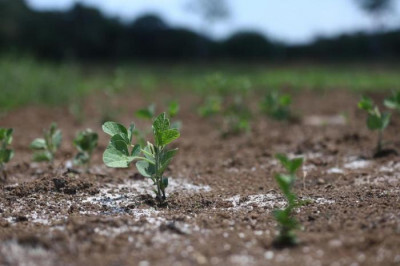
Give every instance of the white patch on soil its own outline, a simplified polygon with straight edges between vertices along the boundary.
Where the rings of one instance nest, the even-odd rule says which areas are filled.
[[[336,125],[345,125],[347,121],[346,122],[346,118],[342,115],[328,116],[314,115],[310,115],[312,116],[309,116],[304,119],[304,125],[317,126]]]
[[[81,202],[88,203],[109,207],[113,213],[125,212],[124,208],[131,204],[135,204],[135,198],[141,195],[149,194],[153,195],[152,189],[154,188],[151,181],[147,180],[131,180],[127,181],[122,184],[107,184],[105,188],[101,188],[99,195],[88,197]],[[167,190],[170,193],[177,191],[187,193],[192,193],[207,192],[211,190],[210,186],[195,185],[183,180],[176,180],[169,177],[169,184]],[[137,217],[145,216],[147,217],[153,214],[157,214],[154,208],[144,210],[134,209],[129,211]],[[148,212],[146,215],[143,211]]]
[[[14,241],[5,242],[1,243],[0,248],[0,257],[2,257],[5,265],[44,265],[42,266],[50,265],[48,266],[57,264],[55,255],[47,250],[41,247],[37,247],[25,246],[21,245]]]
[[[365,168],[371,165],[371,161],[359,159],[352,157],[351,157],[346,161],[348,161],[345,165],[344,163],[344,168],[349,169],[360,169]]]
[[[238,210],[242,209],[265,208],[274,208],[283,206],[287,203],[286,202],[278,198],[275,194],[270,193],[266,194],[252,195],[242,198],[240,195],[236,195],[230,198],[224,200],[232,203],[233,207],[228,208],[228,210]]]
[[[281,208],[285,206],[287,202],[283,198],[272,193],[267,193],[269,194],[264,194],[252,195],[245,197],[241,197],[240,195],[236,195],[231,197],[224,200],[232,203],[233,207],[228,208],[228,210],[232,210],[237,211],[243,209],[248,209],[252,210],[254,208],[259,208],[270,209]],[[320,197],[314,198],[310,198],[306,197],[308,198],[303,198],[303,200],[310,200],[314,203],[319,205],[328,204],[333,204],[336,202],[333,200],[331,200]]]
[[[343,174],[344,172],[344,170],[336,167],[334,167],[327,170],[328,175],[329,174]]]

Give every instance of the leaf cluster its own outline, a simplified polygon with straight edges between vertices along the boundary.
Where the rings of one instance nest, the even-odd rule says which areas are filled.
[[[180,136],[179,130],[171,127],[170,121],[164,112],[153,120],[152,129],[154,140],[154,144],[148,142],[144,147],[139,144],[132,145],[132,139],[135,129],[134,123],[127,130],[123,125],[113,122],[106,122],[103,126],[103,131],[112,137],[103,155],[103,161],[108,167],[121,168],[129,167],[130,163],[136,160],[136,167],[142,175],[151,179],[156,187],[154,191],[158,199],[162,202],[165,198],[165,190],[168,185],[168,178],[163,176],[166,169],[177,152],[177,149],[169,150],[165,147]]]
[[[138,118],[150,121],[155,117],[156,105],[152,104],[147,107],[142,109],[140,109],[135,112],[135,116]],[[136,138],[139,144],[143,147],[146,145],[146,139],[148,135],[148,134],[152,132],[152,128],[148,129],[142,130],[135,128],[133,132],[133,134]],[[170,101],[167,106],[167,113],[168,117],[172,119],[173,118],[179,113],[180,107],[179,103],[176,101]],[[182,125],[181,121],[176,121],[172,123],[171,124],[171,128],[181,129]]]
[[[86,130],[79,132],[73,142],[74,146],[77,148],[78,152],[75,156],[74,159],[74,164],[77,165],[84,165],[88,166],[90,163],[93,151],[94,151],[98,144],[98,134],[94,132],[90,129],[86,129]]]
[[[44,138],[37,138],[30,144],[30,148],[35,151],[32,159],[36,162],[51,162],[54,160],[55,154],[61,145],[62,139],[62,132],[57,127],[57,123],[52,123],[49,129],[44,131]]]
[[[363,110],[364,110],[368,113],[367,122],[367,127],[371,130],[377,130],[382,131],[388,126],[390,121],[391,115],[389,112],[385,112],[381,113],[379,109],[370,98],[366,97],[362,97],[362,98],[358,104],[358,107]]]
[[[260,108],[262,112],[263,112],[272,118],[276,120],[289,120],[292,116],[290,106],[292,102],[292,98],[290,95],[286,94],[280,94],[276,91],[275,91],[268,93],[265,97],[260,103]]]
[[[297,242],[297,238],[294,231],[299,228],[299,224],[293,216],[293,209],[301,205],[301,202],[298,201],[296,194],[292,191],[296,178],[296,172],[301,166],[303,162],[303,158],[298,158],[290,159],[286,156],[282,154],[277,154],[276,157],[281,163],[283,167],[287,170],[287,174],[276,174],[275,179],[280,189],[284,195],[288,203],[285,209],[279,210],[275,210],[273,214],[279,225],[279,235],[275,242],[280,246],[286,246],[295,245]]]

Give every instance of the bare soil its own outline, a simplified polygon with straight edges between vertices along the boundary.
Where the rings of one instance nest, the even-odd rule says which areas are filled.
[[[105,168],[101,159],[108,140],[101,130],[100,97],[93,97],[85,103],[86,120],[82,126],[77,123],[66,107],[50,108],[31,106],[11,112],[0,118],[0,125],[15,128],[14,145],[16,156],[7,169],[8,177],[0,184],[0,265],[283,265],[400,265],[400,157],[392,153],[379,158],[372,157],[376,136],[365,128],[365,114],[355,106],[360,96],[342,91],[320,93],[306,92],[294,96],[295,102],[294,108],[302,119],[297,123],[277,122],[260,115],[254,119],[252,134],[221,138],[217,124],[198,117],[194,109],[199,99],[185,94],[179,98],[182,106],[179,118],[183,123],[182,137],[175,145],[181,149],[167,172],[171,178],[166,206],[157,206],[151,191],[151,183],[139,175],[134,167],[120,170]],[[289,249],[275,249],[272,245],[277,225],[272,215],[272,210],[284,206],[285,202],[274,181],[273,174],[282,170],[273,155],[278,152],[305,156],[305,162],[295,188],[300,197],[309,200],[308,204],[298,209],[296,217],[304,227],[298,233],[300,245]],[[57,121],[64,134],[63,146],[53,165],[32,163],[28,144],[53,121]],[[89,173],[79,169],[68,169],[75,151],[71,143],[76,131],[89,127],[99,132],[100,142]],[[133,93],[110,100],[113,105],[119,106],[118,121],[127,124],[132,120],[134,109],[148,105],[143,96]],[[387,147],[400,151],[399,127],[400,123],[399,114],[393,114],[394,119],[384,138],[392,143]],[[163,103],[166,94],[159,97],[159,104]],[[377,94],[374,98],[381,101],[383,95]],[[137,126],[147,125],[141,122]]]

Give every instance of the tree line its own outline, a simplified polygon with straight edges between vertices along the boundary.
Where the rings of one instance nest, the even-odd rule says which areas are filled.
[[[257,32],[238,32],[224,40],[217,41],[185,28],[172,27],[156,15],[152,14],[143,15],[130,23],[124,23],[115,18],[106,17],[96,8],[85,6],[78,3],[68,10],[64,11],[36,11],[29,8],[23,0],[0,0],[0,53],[26,53],[41,58],[59,60],[71,59],[76,60],[128,60],[132,59],[155,60],[183,60],[187,59],[202,60],[226,59],[231,60],[269,60],[274,61],[304,59],[321,60],[367,60],[400,58],[400,30],[371,33],[362,32],[351,34],[345,34],[330,38],[319,38],[310,44],[302,45],[290,45],[272,40]]]

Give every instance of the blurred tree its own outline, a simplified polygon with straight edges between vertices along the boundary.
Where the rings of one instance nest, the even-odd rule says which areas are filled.
[[[374,15],[380,15],[390,10],[392,6],[393,2],[392,0],[356,0],[362,9],[363,9],[367,12]]]
[[[355,0],[359,6],[375,20],[375,25],[376,23],[377,30],[381,30],[384,26],[384,17],[393,10],[394,6],[394,1],[392,0]]]
[[[213,24],[219,21],[222,21],[228,19],[230,15],[230,11],[225,0],[191,0],[188,6],[191,11],[200,15],[203,19],[209,23]]]

